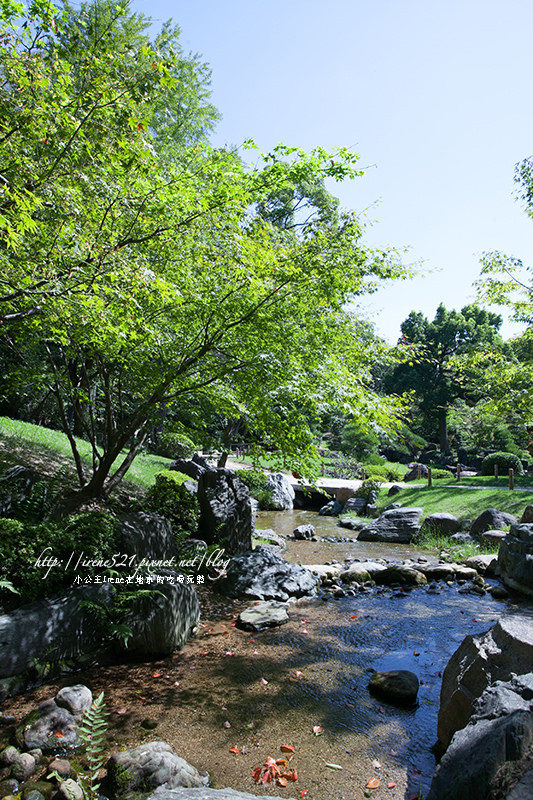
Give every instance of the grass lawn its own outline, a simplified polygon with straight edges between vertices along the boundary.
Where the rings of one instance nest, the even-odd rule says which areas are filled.
[[[424,517],[437,512],[445,512],[453,514],[460,519],[473,519],[488,508],[494,508],[514,515],[519,517],[526,506],[533,503],[533,492],[514,491],[504,488],[485,487],[480,489],[433,485],[433,487],[421,486],[415,486],[401,489],[399,493],[391,497],[387,497],[385,489],[381,491],[379,502],[380,508],[387,505],[391,502],[401,502],[404,507],[417,506],[424,507]]]
[[[55,474],[64,476],[66,481],[71,480],[74,487],[76,482],[73,459],[68,439],[64,434],[58,431],[0,416],[0,464],[4,469],[20,463],[35,467],[38,471],[45,466]],[[171,459],[148,453],[141,453],[134,461],[127,474],[124,484],[126,489],[128,483],[132,488],[145,489],[153,484],[157,473],[168,468]],[[82,459],[87,465],[91,464],[91,447],[86,441],[78,439],[77,443]]]

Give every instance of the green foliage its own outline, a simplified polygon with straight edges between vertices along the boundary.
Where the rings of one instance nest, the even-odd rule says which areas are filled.
[[[198,501],[195,495],[190,493],[182,484],[187,477],[178,472],[168,470],[155,475],[155,483],[148,491],[146,497],[146,504],[149,509],[165,517],[171,524],[177,543],[188,537],[196,535],[200,513]]]
[[[381,481],[390,482],[399,482],[403,480],[406,470],[400,466],[390,463],[382,465],[364,465],[364,470],[367,478],[377,482]]]
[[[79,557],[84,555],[91,559],[111,559],[118,551],[118,525],[115,517],[100,511],[91,511],[69,517],[60,521],[32,524],[13,519],[0,519],[0,580],[9,580],[18,593],[17,604],[59,593],[71,585],[76,576],[75,567]],[[102,574],[103,569],[95,564],[83,568],[83,575],[91,578]],[[42,562],[48,557],[60,562],[50,569]],[[15,599],[4,598],[5,603],[13,605]]]
[[[84,713],[78,727],[79,736],[85,746],[85,755],[88,765],[88,772],[78,776],[84,793],[85,800],[99,800],[99,787],[98,776],[106,760],[106,750],[104,742],[107,731],[107,712],[105,711],[104,692],[102,692]]]
[[[432,478],[438,480],[453,480],[453,475],[449,470],[443,469],[436,467],[432,467],[431,472]]]
[[[367,479],[362,482],[361,486],[359,486],[355,492],[355,497],[360,497],[364,498],[369,502],[372,494],[378,494],[381,486],[381,482],[377,480],[371,479]]]
[[[358,421],[352,420],[345,425],[341,435],[340,450],[346,454],[364,462],[370,454],[377,454],[377,450],[380,442],[377,435],[368,424],[365,425]]]
[[[268,477],[262,470],[253,469],[251,470],[236,470],[235,474],[249,489],[252,496],[258,501],[260,509],[265,510],[272,508],[272,494],[271,490],[267,489]]]
[[[158,437],[156,452],[160,455],[172,459],[190,459],[196,450],[195,444],[187,435],[180,431],[165,428],[165,429]]]
[[[524,475],[523,465],[517,455],[507,452],[496,452],[486,456],[483,460],[482,465],[482,475],[493,475],[495,465],[498,466],[499,475],[507,475],[509,469],[513,469],[515,474],[518,476]]]

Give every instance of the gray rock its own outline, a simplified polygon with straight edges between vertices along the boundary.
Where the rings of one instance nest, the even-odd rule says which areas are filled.
[[[167,519],[154,513],[144,512],[134,512],[136,513],[124,514],[120,518],[121,553],[138,556],[139,562],[144,558],[151,560],[160,560],[171,559],[176,553],[176,544],[171,525]]]
[[[213,469],[206,459],[196,453],[191,459],[176,459],[170,464],[169,469],[180,472],[188,476],[197,482],[201,475],[205,472]]]
[[[525,508],[520,519],[519,523],[533,523],[533,504],[528,504]]]
[[[170,790],[162,787],[153,792],[146,800],[264,800],[264,794],[260,797],[246,792],[240,792],[230,788],[220,789],[212,789],[208,788],[198,789],[176,789]],[[281,796],[268,794],[269,800],[288,800],[287,795]]]
[[[420,519],[424,509],[420,507],[413,507],[411,508],[402,508],[392,509],[383,513],[376,520],[365,527],[361,530],[358,537],[359,541],[379,541],[403,543],[408,543],[420,531]]]
[[[427,478],[428,474],[428,467],[424,464],[414,464],[404,476],[403,481],[406,482]]]
[[[461,527],[461,522],[452,514],[444,512],[432,514],[426,517],[421,528],[425,529],[428,528],[437,533],[445,535],[452,535],[458,532]]]
[[[375,671],[372,675],[369,682],[369,690],[374,694],[388,700],[393,703],[403,705],[413,705],[416,701],[419,685],[418,677],[412,672],[407,670],[392,670],[384,672]]]
[[[187,479],[181,484],[184,489],[190,494],[195,496],[198,491],[198,481],[191,479]]]
[[[20,753],[11,766],[11,777],[20,782],[26,781],[35,771],[37,767],[36,759],[28,753]]]
[[[512,675],[527,672],[533,663],[533,612],[523,611],[502,617],[487,633],[467,636],[452,656],[443,673],[437,731],[438,736],[437,750],[442,753],[446,750],[454,734],[466,725],[472,713],[474,699],[479,697],[491,683],[497,680],[509,680]]]
[[[68,778],[59,784],[58,793],[62,800],[84,800],[84,793],[82,788],[76,781],[71,778]]]
[[[272,497],[268,507],[273,510],[291,510],[294,506],[295,493],[291,483],[286,476],[281,473],[273,473],[268,475],[267,483],[266,487],[267,491],[271,492]]]
[[[343,564],[337,563],[330,564],[306,564],[305,568],[309,570],[320,579],[321,582],[331,579],[339,577],[343,571],[344,567]]]
[[[483,512],[474,520],[471,526],[470,532],[475,535],[480,534],[486,531],[495,529],[500,530],[504,529],[517,522],[516,516],[492,508]]]
[[[495,575],[498,562],[497,554],[480,554],[467,558],[464,563],[467,567],[475,569],[479,574]]]
[[[261,631],[273,627],[281,626],[290,620],[287,612],[288,604],[276,601],[260,601],[240,612],[237,622],[237,626],[246,630]]]
[[[360,563],[353,563],[345,570],[340,573],[339,578],[345,583],[364,583],[371,580],[371,574],[364,564]]]
[[[416,568],[425,575],[428,580],[449,580],[453,578],[455,573],[454,565],[447,563],[431,563],[427,564],[418,564]]]
[[[53,698],[42,703],[21,722],[16,731],[17,744],[26,749],[40,748],[44,752],[51,752],[62,750],[66,747],[75,747],[81,744],[77,730],[77,718],[66,709],[58,707]]]
[[[494,530],[490,530],[482,533],[480,537],[481,541],[487,544],[499,545],[503,539],[505,539],[508,533],[504,531]]]
[[[286,550],[287,545],[285,539],[278,535],[274,530],[270,529],[264,529],[258,530],[256,527],[254,534],[254,538],[258,538],[265,539],[269,542],[269,545],[265,545],[282,551]]]
[[[489,591],[492,597],[497,600],[504,600],[509,597],[509,593],[505,587],[499,584],[490,587]]]
[[[323,506],[319,510],[319,516],[338,516],[342,512],[343,508],[342,504],[336,500],[332,500]]]
[[[459,797],[468,800],[485,800],[490,796],[491,783],[502,765],[522,758],[528,751],[533,741],[533,673],[505,682],[499,681],[488,687],[474,703],[472,715],[467,725],[455,734],[435,773],[427,800],[454,800]]]
[[[450,537],[452,543],[461,544],[473,543],[477,540],[473,536],[468,533],[463,532],[459,532],[454,534]]]
[[[155,580],[159,573],[165,580],[169,577],[171,582],[150,585],[153,590],[149,595],[142,595],[134,598],[124,619],[124,624],[130,628],[131,634],[124,645],[128,654],[145,657],[168,655],[183,646],[187,641],[200,618],[200,608],[198,598],[193,585],[186,583],[184,576],[177,572],[162,570],[154,576]]]
[[[85,710],[89,708],[93,700],[92,693],[85,685],[79,684],[71,686],[64,687],[56,694],[55,701],[58,706],[66,709],[75,716],[79,716],[83,714]]]
[[[515,590],[528,595],[533,595],[533,523],[524,523],[511,526],[509,533],[500,546],[498,554],[498,570],[505,585]]]
[[[358,514],[363,515],[365,511],[367,506],[367,502],[366,498],[362,497],[352,497],[346,501],[343,508],[342,513],[355,512]]]
[[[0,781],[0,797],[3,797],[17,794],[19,790],[19,782],[13,778],[10,778]]]
[[[253,518],[249,492],[244,483],[229,469],[218,469],[204,471],[198,480],[198,499],[200,507],[199,534],[209,545],[224,540],[226,550],[230,555],[250,551],[252,546]]]
[[[339,520],[338,525],[343,528],[354,531],[357,531],[363,528],[366,524],[363,520],[353,517],[340,517]]]
[[[427,577],[419,570],[409,566],[400,564],[395,565],[391,565],[378,572],[374,577],[376,583],[382,585],[390,585],[395,584],[419,586],[427,584]]]
[[[291,564],[267,548],[261,546],[250,552],[233,557],[228,567],[226,576],[217,582],[216,586],[219,591],[231,597],[251,597],[263,600],[269,599],[285,601],[292,596],[297,597],[315,594],[319,580],[310,570],[297,565]]]
[[[0,754],[0,767],[8,766],[14,763],[19,754],[19,750],[13,746],[10,745],[3,749]]]
[[[507,800],[530,800],[533,796],[533,769],[530,769],[520,780],[508,795]]]
[[[296,540],[311,540],[315,535],[315,530],[314,525],[308,524],[299,526],[293,530],[293,534]]]
[[[72,770],[70,762],[66,759],[62,758],[55,758],[48,766],[48,773],[55,772],[62,778],[66,778],[70,777]]]
[[[29,791],[25,792],[23,796],[24,800],[45,800],[45,796],[39,791],[35,789],[30,789]]]
[[[5,471],[0,477],[0,516],[5,517],[15,516],[18,508],[22,504],[31,497],[36,484],[44,479],[37,471],[22,465],[16,465]]]
[[[401,488],[398,484],[393,484],[389,489],[387,493],[389,497],[390,496],[393,496],[401,492]]]
[[[179,787],[200,787],[206,784],[208,779],[206,775],[201,774],[196,768],[177,755],[171,746],[164,742],[157,741],[141,745],[132,749],[113,754],[107,763],[108,776],[107,780],[114,796],[123,796],[134,791],[149,791],[163,785],[168,789],[173,789]]]

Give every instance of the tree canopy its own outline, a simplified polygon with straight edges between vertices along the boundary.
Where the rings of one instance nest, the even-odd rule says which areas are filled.
[[[13,360],[12,380],[55,399],[61,424],[70,439],[83,499],[109,492],[121,480],[152,427],[170,405],[193,403],[245,418],[267,441],[283,451],[305,473],[313,450],[309,419],[329,401],[391,423],[391,406],[369,391],[370,359],[346,302],[375,288],[381,279],[403,277],[407,272],[390,254],[371,251],[363,246],[361,225],[352,213],[341,211],[325,190],[324,181],[357,177],[357,156],[343,147],[331,153],[318,147],[309,153],[280,144],[249,166],[233,152],[211,147],[204,139],[218,116],[208,100],[208,72],[197,57],[183,56],[177,30],[167,25],[152,44],[143,32],[147,20],[131,13],[127,3],[101,3],[63,10],[38,2],[24,15],[20,4],[4,4],[0,52],[2,76],[0,95],[0,204],[3,346]],[[271,217],[276,198],[287,207],[291,197],[309,208],[290,231],[290,217]],[[89,471],[79,457],[76,435],[91,442],[94,463]]]

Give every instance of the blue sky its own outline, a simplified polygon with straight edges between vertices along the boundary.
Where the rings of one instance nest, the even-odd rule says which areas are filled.
[[[473,283],[479,275],[479,255],[494,248],[533,264],[533,224],[515,197],[514,164],[533,153],[533,105],[531,101],[533,6],[531,0],[338,0],[247,0],[135,0],[134,7],[159,23],[171,17],[181,27],[184,49],[200,53],[213,70],[212,99],[223,115],[213,140],[217,144],[237,145],[250,136],[265,150],[281,141],[306,148],[347,146],[359,153],[365,176],[349,183],[330,187],[344,207],[353,209],[373,222],[365,238],[373,246],[409,247],[405,261],[421,262],[426,276],[393,285],[361,302],[380,334],[393,343],[398,337],[401,322],[413,308],[432,318],[439,302],[456,309],[475,298]],[[508,337],[519,328],[506,323],[502,332]]]

